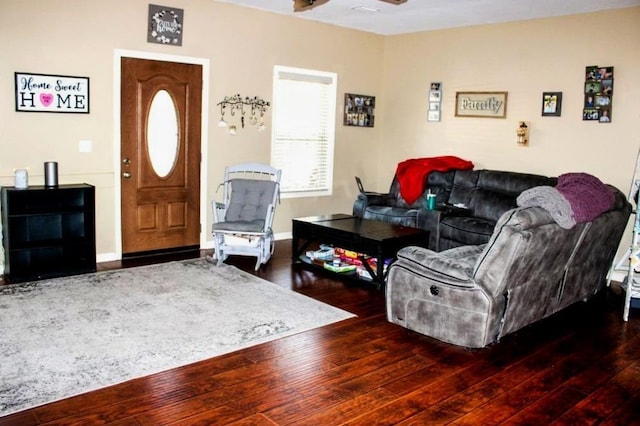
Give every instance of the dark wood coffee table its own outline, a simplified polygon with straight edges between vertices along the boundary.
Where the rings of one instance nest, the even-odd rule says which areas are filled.
[[[304,262],[301,258],[309,246],[314,242],[330,245],[359,253],[376,258],[377,262],[376,271],[373,271],[369,264],[364,259],[360,259],[375,283],[379,286],[385,282],[384,263],[385,259],[393,259],[401,248],[412,245],[428,247],[429,231],[395,225],[379,221],[364,219],[344,214],[334,214],[330,215],[294,218],[292,222],[292,262],[307,265],[316,266],[309,262]]]

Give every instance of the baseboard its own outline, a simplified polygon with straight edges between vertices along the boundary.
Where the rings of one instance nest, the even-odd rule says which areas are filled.
[[[121,256],[114,252],[110,252],[108,253],[103,253],[97,254],[96,259],[97,263],[107,262],[121,260]],[[275,233],[273,238],[277,241],[282,240],[292,239],[292,232],[283,232],[281,233]],[[214,249],[214,240],[209,240],[201,244],[201,249]],[[5,270],[2,264],[2,271]]]
[[[621,283],[622,283],[626,276],[626,273],[619,271],[614,271],[611,275],[610,279],[611,281],[615,281]]]
[[[275,233],[274,235],[274,239],[277,241],[281,240],[292,239],[292,232],[285,232],[281,233]]]

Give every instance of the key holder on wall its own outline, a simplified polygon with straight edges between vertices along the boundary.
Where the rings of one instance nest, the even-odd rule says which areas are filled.
[[[248,97],[243,97],[239,94],[235,95],[225,97],[222,101],[217,104],[220,108],[221,112],[221,118],[217,125],[220,127],[229,127],[228,133],[234,135],[237,129],[235,125],[229,125],[225,119],[225,114],[228,110],[233,118],[237,113],[240,115],[241,127],[245,128],[245,115],[249,112],[249,124],[258,126],[258,131],[262,131],[266,128],[264,124],[263,117],[271,103],[256,96],[252,98]]]

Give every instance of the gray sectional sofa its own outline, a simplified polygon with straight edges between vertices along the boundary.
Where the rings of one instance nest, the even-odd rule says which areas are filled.
[[[398,252],[397,261],[390,265],[386,287],[387,316],[389,321],[434,338],[457,345],[477,348],[486,346],[506,335],[593,295],[603,287],[631,211],[631,206],[619,190],[608,186],[616,197],[612,208],[591,221],[579,223],[569,229],[559,226],[548,211],[540,207],[519,207],[508,210],[502,214],[487,243],[462,246],[439,252],[417,247],[407,247]],[[488,208],[476,206],[479,215]],[[506,197],[495,197],[506,202]]]
[[[424,229],[430,232],[429,248],[438,251],[469,244],[477,245],[488,242],[498,220],[504,212],[516,207],[516,199],[523,191],[538,186],[555,186],[557,179],[553,177],[507,171],[487,170],[454,170],[445,172],[430,172],[424,186],[424,193],[414,202],[409,204],[401,197],[398,179],[394,176],[388,193],[381,194],[371,193],[360,193],[353,205],[353,215],[359,217]],[[427,210],[425,206],[427,193],[436,194],[438,210]]]

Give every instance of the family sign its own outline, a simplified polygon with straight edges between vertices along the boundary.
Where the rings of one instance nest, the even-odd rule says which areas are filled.
[[[506,118],[507,92],[456,92],[456,104],[455,117],[474,117],[497,118]]]
[[[15,91],[16,111],[41,112],[84,113],[89,113],[89,77],[80,77],[23,73],[15,72]]]

